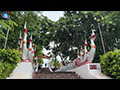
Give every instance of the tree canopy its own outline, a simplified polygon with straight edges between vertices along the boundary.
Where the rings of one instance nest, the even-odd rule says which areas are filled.
[[[22,38],[24,34],[23,33],[24,22],[27,21],[27,28],[28,32],[27,39],[27,45],[29,45],[29,40],[31,33],[33,36],[33,42],[36,48],[37,48],[36,51],[35,56],[36,56],[42,53],[42,49],[45,48],[48,50],[52,50],[51,57],[54,56],[55,58],[59,55],[60,56],[62,61],[65,61],[67,58],[68,56],[71,61],[75,59],[77,56],[77,49],[80,50],[80,47],[84,45],[85,38],[87,39],[88,45],[87,49],[90,50],[90,42],[91,30],[94,29],[96,30],[96,37],[95,42],[97,49],[96,47],[96,52],[94,60],[94,62],[100,62],[99,59],[99,55],[103,55],[104,54],[101,41],[100,34],[98,26],[98,23],[100,23],[101,31],[102,29],[102,34],[106,52],[113,50],[114,48],[115,47],[119,49],[118,38],[119,40],[120,38],[120,33],[119,28],[120,30],[120,23],[119,25],[120,20],[119,15],[120,17],[120,12],[118,11],[64,11],[64,14],[62,18],[61,16],[57,22],[56,20],[56,22],[49,19],[47,18],[49,17],[44,16],[41,11],[10,11],[11,14],[10,15],[11,20],[5,20],[1,19],[0,21],[0,25],[1,23],[2,27],[0,27],[0,35],[1,33],[0,40],[2,41],[1,44],[1,48],[5,47],[4,46],[5,38],[7,32],[7,28],[10,28],[9,36],[8,37],[7,48],[17,48],[19,36],[20,31],[22,31]],[[53,46],[52,48],[49,44],[53,42]],[[115,42],[115,44],[117,43],[118,45],[114,45]],[[10,22],[10,27],[9,25]]]
[[[70,58],[70,60],[74,60],[77,56],[77,50],[78,48],[80,50],[81,45],[83,48],[85,38],[87,38],[88,43],[88,47],[91,47],[90,46],[90,42],[91,30],[94,29],[96,30],[96,36],[95,43],[97,47],[96,53],[95,57],[94,62],[99,62],[99,55],[100,55],[104,54],[101,41],[100,34],[98,26],[98,23],[100,23],[100,27],[102,30],[103,39],[105,46],[106,53],[107,52],[114,49],[114,44],[112,43],[116,42],[115,39],[119,39],[119,33],[120,35],[119,28],[120,27],[119,24],[120,20],[119,18],[120,12],[116,11],[64,11],[64,16],[59,18],[59,20],[55,22],[55,25],[51,28],[53,28],[55,33],[54,32],[53,38],[51,38],[54,43],[55,44],[53,49],[52,50],[53,53],[60,56],[63,61],[67,59],[68,55]],[[73,48],[77,47],[77,49],[76,49]],[[90,48],[88,48],[89,51]]]

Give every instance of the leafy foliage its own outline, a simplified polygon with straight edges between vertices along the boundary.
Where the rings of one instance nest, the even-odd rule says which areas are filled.
[[[7,44],[6,48],[8,48],[8,47],[12,49],[15,48],[19,47],[18,46],[18,41],[20,32],[21,30],[22,37],[23,39],[24,33],[23,35],[24,22],[27,21],[27,27],[26,25],[28,33],[27,36],[27,47],[29,47],[29,39],[31,34],[32,34],[33,42],[34,44],[37,48],[35,56],[40,55],[38,54],[42,54],[41,53],[43,46],[48,49],[49,48],[49,44],[50,40],[51,39],[53,34],[48,32],[50,32],[50,29],[52,32],[52,28],[54,24],[54,22],[48,19],[46,16],[42,15],[41,11],[13,11],[13,13],[10,17],[12,22],[13,21],[16,22],[17,26],[18,24],[18,27],[14,27],[14,31],[9,33]],[[4,41],[6,40],[2,39],[1,46],[3,49],[4,45]],[[4,31],[2,32],[6,34],[6,31]]]
[[[56,61],[56,65],[58,70],[60,68],[60,64],[57,58]],[[51,63],[54,67],[55,65],[55,59],[54,58],[50,61],[50,65]]]
[[[43,54],[42,49],[43,51],[42,47],[38,46],[40,45],[35,44],[36,49],[35,56],[35,57],[41,54]]]
[[[76,49],[73,48],[76,47],[80,50],[80,47],[83,46],[84,46],[84,42],[85,38],[87,38],[88,44],[89,48],[90,47],[90,43],[91,29],[95,29],[96,31],[96,36],[95,43],[97,47],[96,50],[96,54],[94,59],[93,62],[97,62],[98,63],[100,62],[99,55],[103,55],[104,54],[101,41],[100,34],[98,26],[98,23],[100,23],[100,28],[101,26],[103,36],[103,40],[105,45],[106,52],[113,50],[114,46],[113,43],[115,42],[115,38],[117,38],[118,40],[120,32],[119,31],[119,18],[120,12],[114,11],[115,12],[111,11],[64,11],[64,16],[59,18],[59,20],[55,22],[55,25],[51,28],[53,29],[55,33],[53,35],[52,41],[54,42],[55,46],[52,50],[54,53],[55,54],[60,56],[63,61],[69,56],[70,58],[70,60],[72,60],[77,57],[77,54]]]
[[[101,60],[100,64],[104,69],[103,68],[103,73],[105,73],[107,75],[117,79],[120,79],[120,50],[116,50],[114,51],[110,51],[106,53],[108,54],[100,55],[100,60]]]
[[[114,49],[120,49],[120,39],[115,38]]]
[[[37,60],[33,60],[33,63],[35,63],[39,62],[39,64],[42,68],[42,64],[44,64],[44,63],[43,59],[38,59],[38,62]]]
[[[16,67],[17,65],[21,60],[21,56],[22,52],[17,51],[19,50],[13,49],[9,49],[3,50],[5,49],[0,49],[0,55],[1,59],[0,64],[0,79],[4,79],[8,77]]]
[[[6,31],[9,27],[10,31],[14,31],[14,26],[18,26],[14,21],[10,20],[0,20],[0,26],[1,24],[0,31],[0,41],[3,40],[7,39],[5,37],[6,32],[3,31],[5,30]]]
[[[115,41],[119,39],[120,39],[120,33],[119,29],[120,26],[119,21],[120,23],[119,15],[120,17],[120,12],[118,11],[64,11],[64,16],[59,18],[59,20],[55,22],[47,18],[49,17],[44,16],[41,11],[14,11],[12,15],[11,13],[11,20],[0,20],[1,23],[2,21],[3,26],[0,30],[1,37],[0,37],[2,41],[1,46],[2,48],[4,45],[5,37],[7,28],[12,28],[12,31],[14,26],[14,31],[9,33],[8,43],[7,44],[7,48],[12,48],[10,49],[17,48],[17,47],[19,36],[19,32],[23,30],[25,20],[26,22],[27,20],[27,30],[28,32],[27,37],[28,41],[27,44],[28,46],[26,47],[29,47],[29,38],[32,33],[33,37],[33,42],[36,48],[35,56],[42,54],[42,49],[43,47],[47,49],[48,50],[52,50],[52,52],[50,56],[54,56],[55,58],[54,63],[56,63],[56,57],[59,55],[61,57],[62,61],[65,61],[67,58],[68,56],[71,61],[75,59],[77,56],[77,49],[81,50],[80,49],[80,47],[84,45],[84,41],[86,37],[87,39],[88,45],[90,48],[90,43],[91,29],[95,29],[96,31],[96,36],[95,43],[97,48],[96,49],[95,57],[93,61],[99,63],[100,61],[99,55],[103,55],[104,54],[103,51],[102,46],[99,29],[98,27],[98,23],[100,23],[100,25],[102,32],[103,39],[105,46],[106,52],[113,50],[114,50],[115,45],[113,43],[119,44]],[[50,46],[50,43],[53,42],[53,47]],[[10,27],[9,27],[8,23],[11,23]],[[22,31],[22,38],[23,36],[24,35]],[[119,50],[119,45],[117,47]],[[16,23],[16,24],[14,23],[15,21]],[[15,26],[19,25],[18,26],[18,27]]]
[[[64,16],[59,18],[59,19],[55,24],[53,27],[55,33],[54,34],[52,40],[54,43],[54,47],[52,48],[52,52],[55,54],[60,56],[62,60],[62,61],[66,60],[69,55],[70,59],[70,60],[74,60],[77,56],[77,52],[76,52],[77,50],[73,48],[76,47],[79,49],[80,49],[80,47],[84,45],[84,41],[86,37],[88,39],[88,43],[90,43],[90,40],[89,40],[91,33],[91,29],[93,28],[95,29],[96,27],[95,26],[97,25],[97,21],[94,20],[93,13],[89,12],[87,12],[87,15],[85,12],[79,11],[65,11],[64,14]],[[92,23],[94,26],[95,27],[91,27]]]
[[[41,65],[45,63],[44,62],[43,59],[38,59],[39,65],[43,66]]]

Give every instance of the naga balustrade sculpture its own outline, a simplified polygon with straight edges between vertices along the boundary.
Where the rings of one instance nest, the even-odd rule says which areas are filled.
[[[74,62],[70,63],[66,66],[63,66],[59,69],[54,71],[57,72],[64,71],[72,69],[74,69],[83,65],[87,64],[92,63],[92,62],[94,58],[95,52],[96,48],[95,50],[96,47],[94,41],[95,37],[95,33],[93,32],[96,30],[92,30],[92,34],[90,39],[91,43],[91,48],[90,52],[88,52],[86,46],[87,48],[87,39],[85,39],[84,49],[84,54],[83,51],[81,46],[80,52],[81,56],[79,56],[79,52],[77,52],[78,57],[74,60],[72,61]],[[83,57],[83,53],[84,55]]]
[[[24,53],[22,54],[21,58],[22,56],[22,61],[20,62],[32,62],[34,57],[34,54],[36,50],[36,47],[34,50],[34,44],[32,44],[32,36],[31,34],[30,39],[29,44],[30,42],[29,47],[29,49],[27,49],[27,32],[26,23],[27,23],[25,20],[24,29],[24,37],[22,41],[21,32],[20,30],[20,35],[18,43],[18,50]]]
[[[88,52],[86,46],[87,48],[87,39],[85,39],[84,50],[84,52],[83,54],[82,45],[80,51],[81,56],[80,57],[79,52],[77,53],[78,57],[74,60],[72,61],[74,62],[70,63],[66,66],[62,66],[60,69],[56,70],[55,71],[55,72],[64,71],[72,69],[74,69],[83,65],[87,64],[92,63],[92,61],[94,58],[96,47],[94,41],[95,37],[95,33],[93,32],[96,30],[92,30],[92,34],[90,40],[91,44],[91,48],[90,52]],[[36,50],[36,47],[34,50],[34,44],[32,44],[32,34],[30,37],[29,45],[29,49],[27,49],[27,34],[26,23],[27,23],[25,20],[24,29],[24,37],[22,41],[21,32],[20,30],[20,35],[18,43],[18,50],[24,53],[22,54],[21,58],[22,56],[22,62],[33,62],[34,54]],[[38,56],[34,59],[44,58],[49,59],[49,57],[47,55],[43,54]],[[35,66],[38,67],[38,64]],[[50,66],[49,63],[48,65]],[[84,54],[84,57],[83,55]]]

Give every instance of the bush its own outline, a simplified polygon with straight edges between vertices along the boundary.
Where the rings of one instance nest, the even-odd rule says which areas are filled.
[[[116,79],[120,79],[120,50],[116,50],[114,51],[110,51],[107,53],[103,55],[100,55],[100,59],[101,59],[100,65],[103,67],[103,71],[102,72],[107,75]]]
[[[38,59],[39,64],[42,68],[42,64],[44,64],[44,63],[43,59]]]
[[[16,67],[17,65],[21,60],[20,57],[21,59],[21,54],[23,53],[15,49],[9,49],[3,50],[5,49],[0,49],[0,58],[1,56],[0,61],[0,79],[4,79],[8,77],[9,77],[9,76],[13,71]]]
[[[33,60],[33,63],[39,62],[39,64],[42,68],[42,64],[44,64],[44,62],[42,58],[40,59],[37,60],[39,61]]]
[[[56,59],[56,63],[57,69],[59,69],[61,65],[60,64],[58,60],[59,59]],[[50,62],[51,65],[55,66],[55,59],[52,59]]]

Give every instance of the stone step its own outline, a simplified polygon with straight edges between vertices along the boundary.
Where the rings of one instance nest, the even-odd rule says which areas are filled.
[[[48,68],[41,68],[41,72],[38,72],[33,75],[33,79],[83,79],[81,77],[74,72],[50,72]]]
[[[35,75],[35,79],[80,79],[80,77],[74,74],[73,74],[59,73],[60,74],[56,73],[58,74],[54,73],[50,73],[48,74],[37,74]]]

